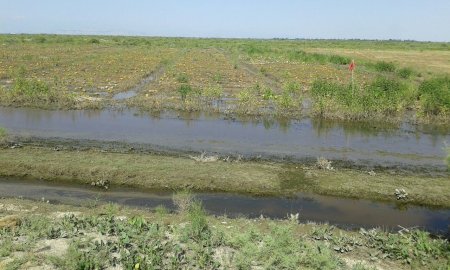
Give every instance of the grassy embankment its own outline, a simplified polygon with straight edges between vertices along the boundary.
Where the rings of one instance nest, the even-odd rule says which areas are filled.
[[[291,117],[300,117],[303,99],[313,99],[312,114],[330,118],[361,119],[381,119],[385,121],[397,121],[409,111],[415,112],[419,121],[438,119],[440,123],[448,123],[450,108],[448,78],[450,73],[448,43],[352,41],[233,40],[158,38],[53,36],[29,35],[1,35],[0,40],[3,44],[4,53],[0,57],[0,102],[5,105],[42,107],[47,108],[99,108],[116,104],[112,98],[113,94],[129,89],[147,75],[163,67],[163,73],[141,89],[137,96],[126,101],[126,105],[148,110],[176,109],[181,110],[217,110],[223,112],[249,115],[268,114]],[[354,84],[350,85],[350,74],[346,67],[354,54],[357,61],[357,67]],[[217,106],[216,100],[226,99],[221,106]],[[16,76],[18,70],[23,70],[23,78]],[[374,57],[364,56],[366,52]]]
[[[0,176],[23,177],[53,181],[64,181],[90,184],[91,182],[108,181],[113,185],[129,186],[147,189],[157,189],[176,190],[184,188],[201,191],[218,191],[264,195],[288,195],[298,192],[312,192],[318,194],[386,201],[397,201],[394,192],[396,188],[404,188],[410,196],[401,203],[433,206],[450,207],[448,176],[431,177],[424,175],[407,175],[378,172],[374,175],[364,171],[345,169],[326,170],[315,166],[307,166],[300,164],[287,164],[266,162],[236,161],[226,161],[213,158],[211,162],[203,162],[184,157],[144,154],[105,153],[97,150],[77,151],[62,150],[57,152],[50,148],[30,147],[12,149],[6,148],[0,150]]]
[[[0,268],[5,269],[24,269],[34,267],[41,269],[103,269],[110,266],[116,269],[349,269],[357,270],[370,269],[447,269],[450,265],[449,241],[431,238],[428,233],[416,230],[404,230],[400,233],[389,233],[378,230],[351,232],[320,224],[299,224],[296,215],[291,215],[287,220],[249,219],[229,219],[225,217],[211,217],[206,215],[200,203],[193,200],[185,193],[174,195],[174,202],[178,207],[178,213],[170,213],[161,206],[153,212],[121,207],[113,204],[78,207],[14,199],[0,199]]]

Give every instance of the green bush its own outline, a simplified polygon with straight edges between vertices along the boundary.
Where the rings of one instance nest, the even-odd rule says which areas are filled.
[[[394,72],[396,69],[396,67],[394,63],[390,62],[382,61],[378,61],[380,62],[375,63],[374,67],[375,69],[376,70],[380,72]]]
[[[413,73],[413,70],[410,68],[402,68],[397,71],[398,75],[402,78],[407,79],[411,77]]]
[[[420,101],[422,108],[421,108],[424,113],[437,115],[443,113],[445,114],[450,112],[450,79],[449,75],[444,77],[439,77],[427,80],[421,83],[419,87],[419,95]]]

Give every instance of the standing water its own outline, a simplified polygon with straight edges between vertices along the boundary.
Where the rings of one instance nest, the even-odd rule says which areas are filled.
[[[201,115],[193,118],[192,115],[182,116],[170,112],[156,117],[139,114],[132,110],[120,111],[96,110],[52,111],[24,108],[8,108],[0,107],[0,125],[6,128],[13,135],[82,140],[94,140],[112,142],[118,141],[128,143],[145,144],[180,151],[211,152],[227,155],[239,155],[258,157],[300,159],[322,157],[365,164],[382,165],[406,165],[445,169],[444,160],[446,143],[450,141],[450,133],[446,130],[425,129],[403,124],[398,127],[387,127],[368,124],[342,123],[316,120],[308,118],[296,121],[253,120],[249,122],[223,119]]]

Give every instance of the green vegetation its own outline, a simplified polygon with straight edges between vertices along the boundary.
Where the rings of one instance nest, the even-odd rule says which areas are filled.
[[[422,82],[419,88],[420,101],[422,105],[422,110],[424,114],[431,115],[438,115],[440,114],[445,116],[450,114],[450,76],[441,77],[435,78]]]
[[[316,81],[312,87],[311,92],[315,100],[314,109],[317,114],[331,118],[343,118],[364,119],[368,117],[377,117],[381,119],[387,116],[397,116],[414,101],[414,90],[406,84],[398,80],[384,77],[379,77],[369,84],[361,86],[349,84],[341,84],[325,81]]]
[[[397,72],[399,76],[400,77],[404,79],[408,79],[412,76],[414,72],[413,69],[409,68],[402,68],[397,71]]]
[[[11,105],[39,106],[48,107],[54,105],[57,107],[67,107],[71,108],[74,104],[74,100],[72,96],[63,92],[59,92],[52,88],[47,83],[34,79],[26,79],[21,71],[18,76],[14,80],[14,86],[9,90],[0,87],[0,103]]]
[[[396,67],[394,63],[390,62],[383,61],[379,61],[374,64],[375,71],[376,70],[380,72],[394,72],[396,69]]]
[[[13,149],[0,149],[0,176],[15,177],[27,177],[31,179],[45,179],[49,181],[74,182],[88,184],[107,179],[112,186],[128,186],[146,189],[169,190],[190,189],[200,191],[216,191],[265,195],[291,195],[297,192],[303,192],[327,195],[388,201],[397,201],[393,191],[399,187],[406,189],[409,195],[405,203],[446,207],[450,207],[448,175],[432,177],[420,174],[408,175],[377,172],[374,177],[363,171],[344,169],[323,170],[311,165],[242,161],[237,159],[216,157],[209,162],[204,162],[200,159],[187,158],[161,155],[108,153],[95,150],[85,151],[73,151],[63,150],[56,152],[50,148],[24,147]],[[189,168],[189,170],[180,170],[180,168]]]
[[[417,230],[405,230],[399,233],[390,233],[375,229],[356,232],[345,231],[328,225],[308,224],[299,223],[295,218],[284,220],[257,219],[253,220],[243,218],[235,219],[207,216],[200,203],[193,200],[186,210],[173,215],[164,211],[151,212],[108,204],[94,207],[77,207],[58,204],[54,205],[24,200],[1,199],[0,204],[6,214],[19,219],[18,226],[0,229],[0,268],[17,269],[29,267],[67,269],[100,269],[110,267],[120,267],[127,269],[245,269],[253,268],[274,269],[378,269],[382,267],[392,269],[414,269],[418,268],[443,269],[450,263],[449,243],[445,239],[432,239],[428,233]]]
[[[7,139],[8,135],[8,133],[6,129],[0,126],[0,144],[4,143]]]

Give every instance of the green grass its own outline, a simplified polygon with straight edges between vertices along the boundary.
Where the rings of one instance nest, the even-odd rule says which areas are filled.
[[[427,80],[421,83],[419,90],[420,100],[422,108],[423,113],[428,114],[437,115],[441,114],[446,115],[450,114],[450,79],[449,75],[444,77],[439,77]]]
[[[91,208],[58,204],[54,205],[33,201],[13,199],[0,199],[0,205],[7,205],[14,209],[26,210],[26,215],[19,210],[7,210],[6,214],[20,214],[20,225],[12,229],[0,229],[0,269],[18,269],[34,266],[41,268],[52,267],[59,269],[98,269],[117,266],[127,269],[240,269],[260,268],[265,269],[368,269],[382,267],[393,269],[416,269],[425,267],[431,269],[444,269],[450,259],[449,244],[447,240],[432,238],[426,232],[415,230],[391,233],[376,229],[357,232],[338,229],[332,226],[316,224],[303,224],[293,220],[246,219],[244,218],[232,219],[208,216],[200,204],[195,202],[189,208],[189,212],[174,214],[163,212],[152,212],[107,204]],[[9,262],[1,262],[9,257]]]
[[[448,176],[432,177],[421,175],[410,175],[392,174],[380,172],[373,177],[363,171],[344,169],[337,169],[333,171],[321,170],[314,167],[297,164],[288,165],[279,163],[261,162],[228,162],[220,160],[213,162],[202,163],[188,158],[159,155],[104,153],[97,151],[60,151],[56,152],[48,148],[25,147],[18,149],[0,149],[0,176],[27,177],[33,179],[45,179],[49,181],[74,182],[88,184],[107,178],[112,185],[120,185],[148,189],[155,189],[174,190],[187,188],[200,191],[217,191],[266,195],[288,195],[298,192],[310,192],[318,194],[389,201],[397,201],[393,193],[396,188],[404,188],[410,194],[406,203],[450,207]]]

